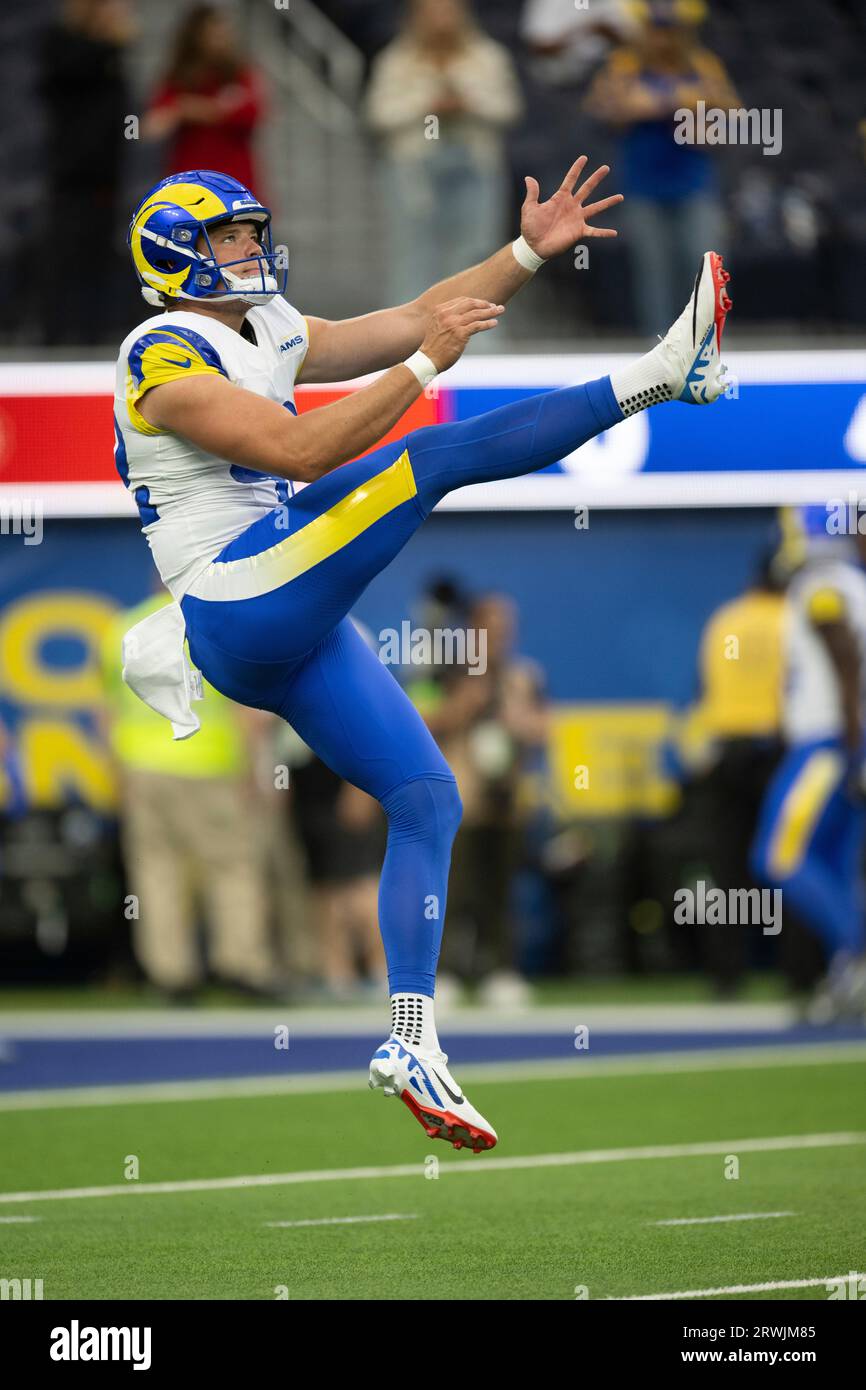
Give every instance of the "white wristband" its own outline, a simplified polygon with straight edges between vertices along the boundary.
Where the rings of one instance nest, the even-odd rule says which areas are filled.
[[[545,258],[539,256],[532,249],[521,234],[512,244],[512,251],[518,263],[530,272],[535,273],[545,262]]]
[[[414,353],[404,363],[416,377],[422,388],[426,388],[438,376],[438,370],[426,354],[419,350]]]

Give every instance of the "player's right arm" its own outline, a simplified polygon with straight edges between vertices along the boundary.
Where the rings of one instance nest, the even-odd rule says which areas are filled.
[[[176,434],[219,459],[295,481],[310,482],[374,446],[397,422],[423,390],[412,370],[400,363],[371,384],[336,402],[297,417],[275,402],[233,384],[223,375],[214,372],[162,382],[145,391],[136,402],[137,413],[157,431]],[[463,297],[442,305],[434,312],[421,349],[441,372],[459,359],[471,335],[494,327],[503,308],[488,301]]]

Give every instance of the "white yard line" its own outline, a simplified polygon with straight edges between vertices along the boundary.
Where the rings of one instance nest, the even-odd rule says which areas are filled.
[[[704,1289],[658,1293],[645,1295],[632,1295],[616,1298],[615,1301],[655,1301],[678,1300],[749,1293],[824,1286],[830,1284],[847,1283],[851,1276],[847,1272],[843,1275],[797,1280],[774,1281],[747,1285],[735,1285]],[[856,1279],[863,1279],[863,1275],[855,1274]]]
[[[0,1216],[0,1224],[20,1224],[37,1222],[43,1218],[32,1215],[17,1215],[15,1216]]]
[[[439,1163],[439,1175],[477,1174],[530,1169],[603,1164],[616,1162],[668,1158],[672,1159],[705,1156],[825,1148],[866,1144],[866,1132],[839,1132],[667,1145],[659,1145],[508,1157],[474,1157],[467,1161],[446,1160]],[[425,1175],[425,1163],[420,1161],[410,1164],[250,1175],[220,1178],[149,1183],[129,1183],[82,1188],[0,1193],[0,1203],[19,1203],[39,1201],[84,1199],[136,1195],[157,1195],[306,1184],[334,1181],[356,1181]]]
[[[648,1223],[655,1226],[684,1226],[782,1218],[796,1215],[796,1213],[788,1211],[780,1212],[747,1213],[702,1217],[696,1217],[669,1219]]]
[[[866,1062],[866,1043],[823,1043],[667,1052],[635,1056],[594,1058],[587,1051],[575,1052],[573,1057],[519,1062],[476,1062],[458,1066],[462,1084],[551,1080],[583,1080],[596,1078],[773,1068],[791,1066]],[[351,1071],[309,1073],[286,1077],[268,1076],[134,1083],[0,1092],[0,1112],[221,1099],[236,1099],[333,1092],[363,1092],[367,1073],[361,1067]]]
[[[266,1227],[280,1229],[385,1222],[410,1220],[417,1219],[417,1214],[389,1214],[336,1217],[290,1221],[274,1221],[263,1223]]]

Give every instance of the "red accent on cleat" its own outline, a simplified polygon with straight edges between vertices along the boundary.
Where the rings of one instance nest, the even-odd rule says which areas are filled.
[[[475,1152],[482,1152],[495,1146],[496,1141],[490,1133],[468,1123],[463,1119],[451,1112],[423,1108],[408,1091],[403,1091],[401,1098],[422,1126],[429,1137],[446,1140],[452,1143],[455,1149],[462,1149],[468,1140],[453,1138],[455,1129],[467,1135],[469,1143]],[[431,1128],[429,1122],[432,1118],[438,1122],[438,1128]]]
[[[730,274],[724,267],[722,256],[714,252],[710,252],[710,266],[716,296],[715,313],[715,325],[717,349],[721,351],[721,339],[727,313],[733,308],[732,301],[723,287],[730,281]]]

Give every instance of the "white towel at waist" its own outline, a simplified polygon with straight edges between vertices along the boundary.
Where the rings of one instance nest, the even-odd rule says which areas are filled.
[[[185,620],[178,603],[172,602],[134,625],[124,636],[122,642],[122,679],[149,706],[171,722],[174,739],[185,739],[198,732],[202,724],[191,708],[191,701],[203,699],[201,674],[190,664],[185,651]]]

